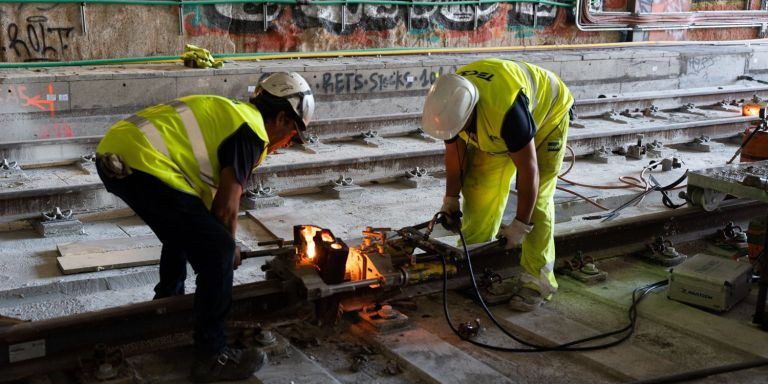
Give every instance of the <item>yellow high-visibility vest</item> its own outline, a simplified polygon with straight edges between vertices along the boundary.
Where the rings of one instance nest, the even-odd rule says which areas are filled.
[[[565,116],[573,103],[573,97],[562,81],[550,71],[528,63],[497,59],[483,59],[459,68],[456,73],[466,78],[476,86],[479,92],[479,100],[476,108],[477,133],[471,136],[464,131],[460,132],[459,136],[468,143],[476,146],[482,151],[493,154],[506,154],[508,150],[501,131],[505,115],[514,102],[520,91],[529,99],[529,108],[537,128],[535,140],[537,146],[549,133],[541,130],[542,127],[549,126],[553,122],[555,127]]]
[[[124,120],[118,122],[109,129],[97,147],[97,153],[114,153],[120,155],[129,167],[153,175],[175,189],[200,197],[210,210],[221,172],[218,156],[218,148],[224,140],[234,133],[245,123],[263,140],[264,146],[258,163],[262,162],[267,153],[268,138],[261,113],[250,103],[231,100],[220,96],[204,95],[194,95],[180,98],[168,103],[147,108]]]

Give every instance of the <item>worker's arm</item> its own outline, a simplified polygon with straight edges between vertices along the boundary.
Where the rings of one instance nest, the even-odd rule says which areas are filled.
[[[515,218],[525,224],[530,224],[532,213],[538,196],[539,174],[536,150],[534,140],[532,140],[519,151],[509,154],[517,169],[517,209]]]
[[[538,196],[539,175],[537,161],[537,156],[534,138],[536,131],[536,126],[530,111],[527,97],[523,92],[519,92],[513,104],[506,113],[502,127],[501,135],[507,145],[508,153],[517,168],[517,207],[515,219],[511,223],[501,225],[498,236],[506,239],[505,248],[510,249],[518,246],[532,229],[531,217]]]
[[[235,172],[233,167],[225,167],[220,174],[220,179],[217,191],[214,198],[211,211],[215,218],[225,226],[234,238],[236,233],[237,220],[240,204],[240,200],[243,190],[242,186],[235,176]]]
[[[530,224],[531,215],[537,198],[539,178],[536,149],[534,139],[536,131],[536,126],[529,108],[529,100],[521,90],[516,96],[514,102],[505,115],[501,131],[501,135],[507,146],[508,153],[517,168],[517,185],[518,201],[516,218],[524,224]]]
[[[237,130],[220,144],[218,151],[219,162],[222,168],[217,192],[214,198],[212,209],[214,215],[231,233],[235,237],[240,198],[249,179],[254,166],[258,163],[264,147],[264,141],[251,129],[247,123],[243,123]]]
[[[461,186],[466,164],[464,160],[466,153],[466,143],[458,136],[451,140],[445,141],[445,157],[444,157],[446,173],[446,193],[443,199],[443,204],[440,211],[446,214],[443,221],[443,226],[447,229],[454,232],[458,232],[461,227],[461,216],[459,199],[459,195],[461,191]]]
[[[466,163],[468,162],[465,161],[467,145],[465,141],[459,137],[445,142],[445,157],[444,157],[446,173],[446,192],[445,196],[458,197],[460,193],[461,189],[462,178],[465,171]]]
[[[222,169],[218,188],[213,201],[211,211],[215,218],[226,227],[234,239],[236,238],[237,220],[239,212],[240,200],[243,191],[243,187],[237,178],[233,167],[229,166]],[[241,265],[240,247],[236,247],[233,257],[233,268],[236,269]]]

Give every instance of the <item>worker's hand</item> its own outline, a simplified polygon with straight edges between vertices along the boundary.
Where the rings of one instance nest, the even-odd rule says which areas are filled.
[[[444,219],[442,223],[445,228],[450,231],[457,233],[461,227],[461,217],[462,215],[460,210],[459,199],[457,196],[445,196],[443,200],[443,204],[439,212],[445,213]]]
[[[233,270],[237,270],[240,265],[242,264],[241,255],[241,250],[240,246],[236,246],[235,249],[233,261]]]
[[[520,245],[527,234],[533,229],[533,225],[526,224],[516,219],[514,219],[509,225],[501,224],[496,238],[506,238],[505,249],[509,250]]]

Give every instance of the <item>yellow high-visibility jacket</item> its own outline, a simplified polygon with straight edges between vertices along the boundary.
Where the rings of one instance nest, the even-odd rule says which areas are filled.
[[[568,112],[573,102],[573,97],[562,81],[552,72],[531,64],[499,59],[483,59],[459,68],[456,73],[466,78],[476,86],[480,96],[476,107],[477,115],[477,128],[476,137],[471,137],[464,130],[458,134],[464,141],[477,147],[482,151],[493,154],[505,154],[509,151],[501,133],[505,115],[521,91],[527,96],[531,113],[537,129],[535,140],[537,147],[549,133],[540,129],[547,126],[556,126]]]
[[[218,148],[225,139],[234,133],[245,123],[265,142],[259,160],[261,164],[267,153],[268,137],[261,113],[250,103],[231,100],[223,97],[210,95],[194,95],[180,98],[168,103],[147,108],[112,126],[98,145],[97,152],[101,154],[112,153],[120,155],[128,167],[153,175],[175,189],[200,197],[210,210],[220,178],[220,166],[218,156]]]

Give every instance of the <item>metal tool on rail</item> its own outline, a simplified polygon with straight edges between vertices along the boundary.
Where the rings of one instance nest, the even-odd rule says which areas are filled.
[[[383,303],[401,293],[406,287],[438,282],[446,276],[455,276],[457,287],[468,283],[459,276],[468,272],[463,251],[429,236],[434,228],[432,221],[395,230],[369,227],[363,230],[363,244],[352,248],[328,229],[312,225],[296,225],[291,240],[280,239],[258,244],[272,248],[241,252],[242,259],[266,256],[274,256],[265,266],[267,280],[233,286],[233,304],[231,317],[256,320],[280,313],[287,314],[301,306],[314,305],[318,318],[328,313],[335,317],[340,309],[351,312],[375,307],[377,316],[388,312],[394,320],[400,318],[395,311],[382,311]],[[25,373],[59,369],[63,367],[76,367],[81,357],[93,355],[93,345],[99,343],[116,348],[136,342],[188,332],[192,327],[192,294],[139,303],[61,318],[17,324],[0,328],[0,382],[21,378]],[[478,264],[484,261],[483,256],[504,253],[499,240],[472,247]],[[442,259],[450,259],[448,267],[443,268]],[[476,329],[468,327],[469,334]]]

